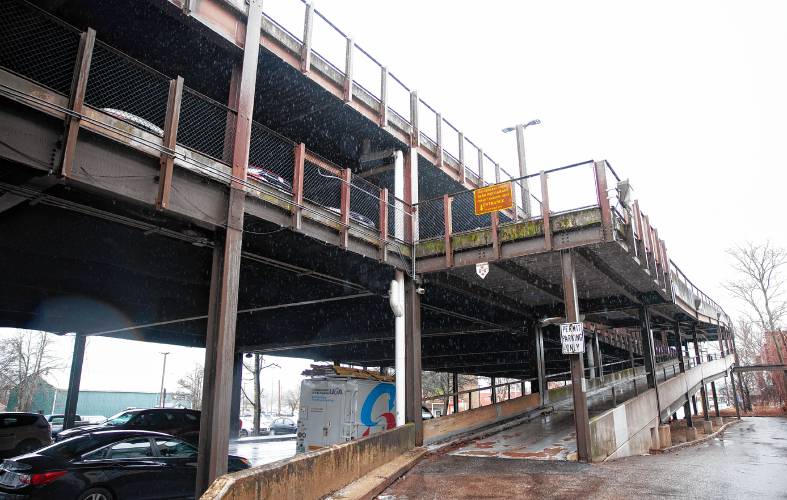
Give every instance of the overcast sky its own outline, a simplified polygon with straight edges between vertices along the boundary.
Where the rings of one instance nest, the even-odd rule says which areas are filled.
[[[532,172],[590,159],[607,159],[622,177],[630,177],[637,198],[666,243],[670,256],[699,287],[734,315],[737,308],[719,284],[733,278],[724,250],[737,242],[769,240],[787,247],[787,232],[784,228],[785,148],[787,133],[787,29],[787,1],[670,1],[652,2],[612,1],[506,2],[325,0],[316,5],[328,17],[489,154],[511,172],[516,170],[516,152],[513,134],[501,134],[500,128],[539,117],[544,124],[527,129],[528,168]],[[81,383],[84,389],[159,390],[162,351],[170,351],[165,386],[173,391],[177,379],[203,358],[204,350],[104,339],[90,339]],[[276,360],[284,369],[269,369],[267,383],[281,376],[284,386],[295,385],[307,361]],[[314,49],[329,54],[344,50],[338,38],[332,39],[317,26]],[[264,0],[265,10],[286,16],[298,9],[298,0]],[[72,340],[60,339],[57,352],[69,360]],[[298,33],[301,20],[294,17],[281,22]],[[54,377],[59,386],[66,387],[67,370]]]

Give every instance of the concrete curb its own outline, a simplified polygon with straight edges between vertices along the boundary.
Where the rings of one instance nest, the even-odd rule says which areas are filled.
[[[662,449],[654,450],[656,449],[650,450],[650,454],[660,454],[669,453],[703,443],[720,435],[731,425],[741,421],[737,419],[733,421],[725,424],[713,433],[702,438],[696,440],[675,445]]]

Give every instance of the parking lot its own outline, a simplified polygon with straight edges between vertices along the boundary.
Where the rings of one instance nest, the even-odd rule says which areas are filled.
[[[296,449],[296,442],[295,435],[290,436],[276,436],[271,439],[259,438],[242,438],[230,443],[229,453],[235,455],[243,457],[249,460],[253,466],[258,466],[294,456]]]

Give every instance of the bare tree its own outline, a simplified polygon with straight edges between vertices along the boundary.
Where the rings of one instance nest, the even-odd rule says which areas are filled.
[[[178,388],[186,392],[190,399],[192,409],[201,409],[201,401],[204,376],[204,368],[201,363],[196,363],[192,370],[182,377],[177,382]]]
[[[43,377],[58,369],[62,368],[57,357],[51,352],[54,346],[52,337],[47,333],[39,331],[35,332],[18,330],[9,339],[0,345],[0,366],[4,367],[0,371],[0,384],[8,390],[15,390],[17,397],[16,411],[31,411],[33,397]]]
[[[780,329],[787,318],[787,299],[785,299],[785,279],[782,272],[787,266],[787,249],[772,246],[770,241],[760,244],[748,242],[727,250],[733,261],[733,267],[737,275],[736,279],[725,283],[724,287],[735,297],[746,305],[745,314],[748,321],[745,323],[739,322],[739,330],[736,335],[742,345],[738,345],[739,356],[747,364],[755,363],[762,350],[764,333],[769,332],[780,337],[782,346],[787,346],[787,337]],[[775,352],[780,363],[784,363],[784,354],[776,343]],[[787,384],[787,371],[783,373],[786,386]],[[749,378],[745,379],[747,383],[753,381]]]
[[[452,392],[451,383],[451,374],[438,372],[424,371],[422,374],[422,398],[431,398],[430,401],[440,400],[443,404],[444,411],[446,414],[449,405],[450,393]]]
[[[278,364],[272,363],[263,366],[263,356],[259,353],[254,353],[250,356],[254,359],[252,363],[243,362],[244,369],[252,374],[253,382],[253,397],[250,398],[242,387],[242,394],[254,409],[253,422],[253,431],[254,435],[259,435],[260,425],[260,413],[262,410],[261,399],[262,393],[260,381],[260,374],[263,369],[273,366],[279,366]]]
[[[733,260],[733,268],[737,274],[737,278],[724,284],[725,288],[736,297],[747,305],[746,315],[764,331],[777,331],[787,316],[787,301],[784,297],[785,289],[785,282],[782,273],[783,269],[787,264],[787,249],[771,246],[770,241],[760,245],[749,242],[726,250]]]
[[[294,415],[299,406],[300,400],[300,385],[296,389],[292,389],[287,391],[285,395],[285,404],[290,408],[290,413]]]

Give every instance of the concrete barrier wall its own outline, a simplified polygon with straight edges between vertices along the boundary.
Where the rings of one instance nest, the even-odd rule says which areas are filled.
[[[444,416],[424,422],[424,439],[427,444],[439,441],[466,432],[474,430],[505,420],[516,417],[531,410],[538,408],[540,404],[540,396],[536,393],[506,401]],[[632,377],[636,372],[630,368],[596,378],[587,380],[587,389],[591,390],[609,383],[616,382]],[[571,385],[549,389],[549,400],[551,404],[571,398],[573,389]],[[642,367],[638,367],[638,374],[645,371]]]
[[[502,402],[452,414],[429,420],[424,422],[424,439],[427,444],[459,434],[515,417],[528,411],[540,407],[540,394],[534,393]]]
[[[658,426],[658,405],[655,388],[649,390],[594,418],[590,420],[592,458],[594,462],[647,453],[651,447],[651,429]],[[732,363],[734,358],[728,357],[701,364],[684,373],[659,384],[659,397],[662,408],[667,408],[676,401],[685,397],[686,392],[705,379],[713,378],[723,374]]]
[[[343,487],[374,469],[415,447],[415,430],[412,423],[404,426],[367,437],[297,456],[293,458],[219,477],[204,494],[202,500],[235,499],[240,500],[285,499],[298,500],[319,499]]]

